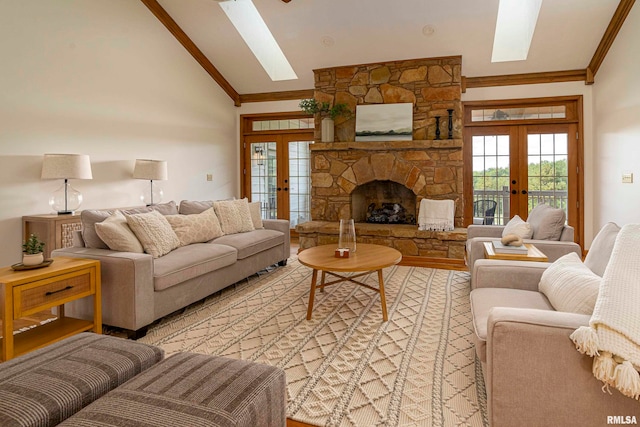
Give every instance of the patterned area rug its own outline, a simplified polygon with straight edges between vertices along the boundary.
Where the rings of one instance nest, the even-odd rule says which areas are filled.
[[[324,293],[316,292],[312,321],[305,320],[312,271],[292,258],[287,266],[250,278],[187,308],[183,313],[168,317],[152,327],[142,342],[162,346],[168,355],[182,350],[238,358],[278,366],[286,371],[288,387],[288,418],[319,426],[486,426],[486,398],[480,363],[475,356],[469,301],[469,275],[465,272],[398,266],[387,268],[384,272],[389,321],[383,324],[378,294],[347,282],[327,287]],[[373,285],[377,285],[376,273],[364,277]]]

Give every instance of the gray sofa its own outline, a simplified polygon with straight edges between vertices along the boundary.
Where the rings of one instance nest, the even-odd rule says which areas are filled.
[[[4,427],[85,426],[143,426],[158,425],[187,426],[284,427],[286,420],[286,384],[284,371],[275,367],[247,361],[190,353],[178,353],[163,360],[164,352],[160,348],[120,338],[89,333],[82,333],[0,364],[0,425]]]
[[[609,416],[640,416],[640,406],[636,400],[626,397],[611,387],[611,394],[602,391],[602,383],[592,375],[593,359],[577,351],[569,336],[579,327],[589,325],[590,315],[555,310],[547,297],[538,290],[542,275],[551,263],[492,260],[477,260],[472,271],[473,279],[470,297],[475,334],[476,354],[481,361],[486,387],[489,424],[493,427],[530,426],[607,426]],[[595,240],[584,263],[593,273],[602,276],[609,260],[616,230],[601,234],[598,245]]]
[[[102,283],[102,312],[104,324],[129,330],[129,337],[138,338],[144,335],[148,326],[154,321],[216,292],[276,263],[284,266],[290,254],[289,220],[262,220],[264,228],[241,233],[224,235],[206,243],[195,243],[180,247],[156,259],[146,253],[121,252],[110,250],[100,239],[95,231],[95,224],[108,218],[115,210],[86,210],[81,213],[82,231],[74,235],[74,246],[53,251],[52,256],[62,256],[95,259],[101,261]],[[195,214],[212,207],[213,201],[199,202],[182,201],[179,211],[174,202],[151,207],[124,210],[135,213],[156,210],[164,215]],[[91,301],[80,301],[66,304],[66,312],[70,317],[91,318],[93,310]]]

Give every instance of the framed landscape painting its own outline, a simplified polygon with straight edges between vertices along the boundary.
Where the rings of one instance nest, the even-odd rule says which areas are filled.
[[[356,141],[387,141],[412,140],[413,112],[413,103],[397,103],[394,104],[356,105]]]

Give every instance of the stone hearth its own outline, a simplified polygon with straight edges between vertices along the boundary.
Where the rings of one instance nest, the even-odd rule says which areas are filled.
[[[464,248],[467,236],[466,228],[457,228],[453,231],[446,232],[434,231],[419,231],[415,225],[356,223],[356,229],[357,243],[363,243],[378,244],[398,249],[406,257],[420,257],[464,259]],[[311,221],[299,225],[295,228],[299,232],[301,250],[319,245],[338,243],[339,226],[338,222],[318,221]]]

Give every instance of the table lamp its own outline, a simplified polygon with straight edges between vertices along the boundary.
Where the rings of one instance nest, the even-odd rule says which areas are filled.
[[[148,206],[156,204],[162,200],[163,192],[157,185],[154,189],[153,180],[168,180],[167,162],[160,160],[140,159],[136,159],[136,161],[133,173],[133,178],[140,179],[150,180],[150,190],[148,194],[146,192],[141,196],[141,200]]]
[[[82,194],[71,186],[68,182],[69,179],[92,179],[92,175],[90,159],[88,155],[74,154],[45,154],[44,156],[41,175],[41,179],[64,179],[64,183],[62,187],[55,191],[49,198],[49,205],[60,215],[71,214],[80,207],[83,200]]]

